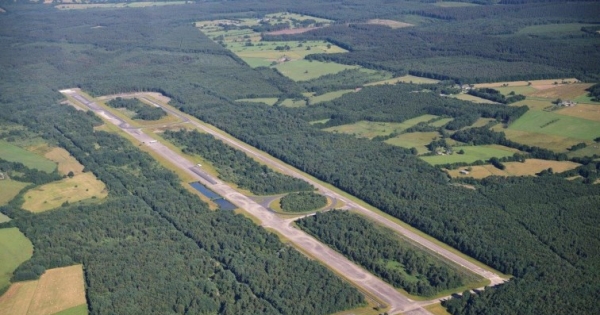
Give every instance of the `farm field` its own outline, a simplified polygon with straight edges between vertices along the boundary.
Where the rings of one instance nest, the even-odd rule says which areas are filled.
[[[55,314],[70,315],[83,315],[88,314],[85,295],[84,279],[82,265],[75,265],[67,267],[46,270],[39,280],[14,283],[10,288],[0,299],[0,315],[51,315]]]
[[[450,155],[444,155],[424,156],[420,157],[427,162],[434,165],[463,162],[468,163],[472,163],[479,160],[486,161],[493,157],[500,158],[510,156],[519,151],[514,149],[497,145],[485,145],[483,146],[461,146],[453,147],[454,153]],[[465,154],[457,154],[459,150],[464,150]]]
[[[303,99],[293,99],[289,98],[291,99],[286,99],[281,102],[280,105],[286,107],[303,107],[307,105],[305,100]]]
[[[22,263],[28,260],[33,254],[33,245],[18,228],[14,227],[12,228],[6,228],[0,229],[0,290],[6,287],[10,284],[10,279],[14,270]],[[0,302],[0,311],[2,308]]]
[[[393,138],[387,139],[385,142],[389,144],[406,148],[416,148],[419,154],[423,154],[429,152],[426,145],[432,142],[436,138],[441,135],[437,132],[414,132],[412,133],[405,133],[400,135]]]
[[[562,115],[557,113],[535,110],[530,110],[510,125],[508,129],[535,133],[552,135],[583,140],[592,140],[600,135],[600,124],[594,121],[580,118]]]
[[[238,102],[246,102],[257,103],[261,103],[272,106],[273,105],[278,101],[278,98],[248,98],[246,99],[239,99],[235,101]]]
[[[95,177],[93,173],[87,172],[75,176],[71,178],[66,178],[62,180],[43,185],[30,190],[25,193],[22,208],[35,213],[50,210],[59,207],[65,202],[72,203],[92,198],[102,199],[108,195],[105,185]]]
[[[282,75],[286,76],[295,81],[305,81],[317,78],[327,74],[333,74],[350,69],[358,69],[358,66],[344,65],[332,62],[325,62],[302,60],[298,60],[293,62],[286,62],[278,64],[273,68],[278,70]]]
[[[575,34],[582,34],[581,27],[596,26],[592,24],[570,23],[565,23],[563,24],[555,24],[533,25],[522,28],[516,33],[519,35],[532,35],[559,36],[563,36]]]
[[[24,188],[29,184],[9,179],[5,179],[0,181],[0,206],[6,205]]]
[[[600,105],[584,104],[578,104],[573,107],[565,107],[559,110],[555,111],[557,113],[563,115],[575,117],[593,121],[600,122]]]
[[[0,223],[2,223],[7,222],[11,220],[10,217],[7,216],[2,213],[0,213]]]
[[[423,115],[405,121],[401,123],[374,122],[368,121],[362,121],[352,124],[336,126],[324,129],[325,131],[352,134],[358,137],[367,138],[371,139],[377,136],[383,136],[388,135],[394,132],[400,132],[416,125],[421,122],[427,122],[439,116],[432,115]]]
[[[8,161],[15,162],[19,162],[25,165],[25,166],[47,172],[51,172],[55,170],[57,166],[55,163],[43,157],[7,142],[3,140],[0,140],[0,158]]]
[[[569,158],[576,157],[582,157],[587,156],[600,155],[600,144],[594,142],[594,143],[587,144],[587,147],[572,152],[568,152],[567,155]]]
[[[500,132],[504,132],[508,139],[522,144],[544,148],[556,152],[563,152],[572,146],[582,142],[581,140],[577,139],[548,134],[536,133],[510,129],[505,129],[500,125],[496,125],[491,129]]]
[[[488,83],[475,84],[474,87],[479,88],[489,88],[512,87],[526,87],[528,86],[538,90],[554,87],[554,82],[558,82],[573,83],[579,82],[579,80],[575,78],[565,78],[563,79],[551,79],[541,80],[519,81],[508,81]]]
[[[429,123],[430,126],[437,127],[441,127],[453,120],[453,118],[443,118],[441,119],[431,123]]]
[[[461,175],[459,171],[465,168],[461,168],[454,170],[449,170],[448,173],[451,177],[471,177],[479,179],[491,176],[533,176],[538,173],[551,167],[555,173],[559,173],[573,169],[579,166],[580,164],[569,161],[553,161],[537,159],[528,159],[524,162],[504,162],[505,170],[501,170],[490,164],[469,167],[471,170],[468,175]]]
[[[388,79],[365,84],[365,86],[379,85],[390,84],[404,83],[423,84],[434,84],[439,82],[438,80],[421,77],[414,76],[410,75],[405,75],[405,76]]]
[[[581,96],[585,96],[589,93],[585,90],[592,86],[592,84],[582,83],[577,83],[575,84],[562,84],[554,85],[551,87],[539,90],[529,94],[528,96],[535,97],[543,98],[553,100],[560,98],[564,100],[573,100]]]
[[[175,5],[186,4],[186,1],[166,1],[162,2],[159,1],[155,2],[143,2],[121,3],[93,3],[88,4],[78,3],[62,4],[54,6],[60,10],[79,10],[83,9],[104,8],[104,9],[111,8],[132,8],[149,7],[156,6]]]

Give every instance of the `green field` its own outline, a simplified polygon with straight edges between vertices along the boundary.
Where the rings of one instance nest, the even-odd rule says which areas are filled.
[[[51,161],[33,153],[7,142],[3,140],[0,140],[0,158],[9,161],[15,162],[19,162],[25,165],[25,166],[47,172],[52,172],[57,168],[57,164]]]
[[[20,232],[18,228],[6,228],[4,229],[0,229],[0,289],[7,287],[10,283],[10,279],[14,270],[22,263],[30,258],[33,253],[33,244]]]
[[[569,116],[561,115],[557,113],[535,110],[530,110],[522,116],[507,128],[513,130],[524,131],[533,133],[553,135],[570,138],[585,140],[592,140],[600,136],[600,124],[593,121]]]
[[[238,102],[244,102],[259,103],[263,103],[271,106],[275,104],[278,100],[278,98],[251,98],[249,99],[239,99],[235,101]]]
[[[11,220],[10,217],[9,217],[2,213],[0,213],[0,223],[2,223],[7,222]]]
[[[556,24],[536,25],[528,26],[521,29],[516,33],[519,35],[534,35],[559,36],[563,36],[573,34],[584,34],[581,30],[582,27],[591,26],[596,26],[591,24],[567,23],[569,24]]]
[[[513,92],[517,94],[525,95],[526,96],[537,91],[539,91],[538,90],[530,86],[508,86],[504,87],[495,87],[493,88],[506,96]]]
[[[281,106],[288,107],[302,107],[306,106],[306,101],[303,99],[284,99],[280,104]]]
[[[404,83],[423,84],[434,84],[439,82],[438,80],[421,77],[414,76],[410,75],[405,75],[405,76],[388,79],[370,83],[366,84],[365,86],[379,85],[390,84]]]
[[[436,121],[429,124],[431,126],[437,127],[441,127],[453,120],[455,118],[443,118],[441,119]]]
[[[444,155],[424,156],[420,157],[427,162],[434,165],[463,162],[468,163],[472,163],[478,160],[486,161],[493,157],[502,158],[502,157],[511,156],[517,151],[513,149],[497,145],[486,145],[482,146],[461,146],[453,147],[454,153],[450,155]],[[457,154],[459,150],[464,150],[465,154]]]
[[[119,8],[134,8],[147,7],[160,6],[171,5],[186,4],[188,1],[166,1],[162,2],[158,1],[156,2],[143,2],[121,3],[112,3],[108,4],[104,3],[84,4],[77,3],[67,4],[63,4],[55,6],[57,9],[64,10],[91,9],[98,8],[98,9]]]
[[[427,122],[438,117],[434,115],[423,115],[405,121],[401,123],[375,122],[367,121],[360,121],[356,123],[332,127],[324,129],[325,131],[351,134],[356,136],[370,139],[377,136],[384,136],[392,134],[394,132],[400,132],[412,127],[421,122]]]
[[[451,96],[451,97],[462,100],[480,104],[498,104],[498,103],[482,98],[468,94],[460,94]]]
[[[302,60],[296,60],[298,61],[280,63],[273,68],[277,69],[282,74],[295,81],[305,81],[317,78],[327,74],[333,74],[349,69],[356,69],[358,66],[345,65],[332,62],[325,62]]]
[[[0,206],[3,206],[7,204],[25,187],[29,184],[27,183],[23,183],[18,181],[14,181],[9,179],[0,180]]]
[[[87,304],[81,304],[83,305],[76,306],[59,312],[52,315],[87,315],[88,313],[88,311]]]
[[[429,152],[426,145],[432,142],[436,138],[440,136],[438,132],[415,132],[411,133],[405,133],[393,138],[384,141],[389,144],[406,148],[416,148],[419,154],[423,154]]]
[[[338,98],[345,94],[350,93],[355,91],[353,90],[350,89],[346,90],[342,90],[326,93],[321,95],[315,96],[310,97],[309,100],[310,105],[312,105],[327,101],[330,101]]]
[[[439,2],[435,2],[434,4],[435,6],[444,7],[464,7],[479,6],[479,4],[472,3],[466,2],[459,2],[445,1],[441,1]]]

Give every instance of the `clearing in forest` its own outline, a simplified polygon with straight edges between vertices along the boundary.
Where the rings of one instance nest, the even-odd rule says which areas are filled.
[[[67,175],[71,171],[75,175],[81,174],[83,172],[84,166],[79,163],[69,152],[62,148],[54,147],[44,155],[46,158],[57,163],[58,163],[58,171],[63,175]]]
[[[498,104],[498,103],[479,97],[468,94],[462,93],[460,94],[454,95],[451,97],[458,99],[466,101],[468,101],[479,104]]]
[[[10,279],[15,269],[21,264],[31,258],[33,254],[33,245],[18,228],[14,227],[15,228],[6,228],[0,229],[0,291],[10,285]],[[2,305],[0,302],[0,313],[1,315]]]
[[[484,161],[488,160],[494,157],[499,158],[510,156],[520,151],[499,145],[483,145],[481,146],[461,146],[453,147],[453,153],[449,154],[426,156],[421,156],[422,159],[433,165],[458,163],[461,162],[468,163],[472,163],[479,160]],[[458,154],[462,150],[464,154]]]
[[[332,62],[324,62],[304,60],[298,60],[294,62],[288,62],[277,64],[274,68],[283,75],[286,76],[295,81],[305,81],[317,78],[327,74],[334,74],[346,70],[360,68],[357,66],[345,65]]]
[[[67,267],[46,270],[39,280],[14,283],[9,289],[0,299],[0,315],[51,315],[55,314],[70,315],[81,315],[88,314],[85,295],[84,279],[82,265],[76,265]]]
[[[511,87],[528,86],[533,88],[537,90],[540,90],[554,87],[556,85],[553,83],[562,84],[566,84],[577,83],[580,81],[575,78],[564,78],[562,79],[552,79],[542,80],[520,81],[510,81],[487,83],[475,84],[474,87],[477,88],[488,88]]]
[[[535,174],[547,169],[551,168],[554,173],[559,173],[573,169],[581,165],[570,161],[553,161],[537,159],[528,159],[523,162],[507,162],[503,163],[506,167],[503,171],[490,164],[469,167],[469,174],[465,175],[459,173],[462,170],[466,168],[465,167],[448,171],[448,174],[452,177],[470,177],[479,179],[491,176],[534,176]]]
[[[419,77],[411,75],[406,75],[404,76],[398,77],[390,79],[365,84],[365,86],[379,85],[392,84],[402,83],[425,84],[435,84],[439,82],[438,80],[421,77]]]
[[[43,171],[47,172],[51,172],[55,170],[57,166],[55,163],[41,156],[7,142],[3,140],[0,140],[0,158],[8,161],[21,163],[30,168],[34,168]]]
[[[70,10],[93,9],[101,9],[124,8],[134,8],[147,7],[160,6],[171,5],[186,4],[188,1],[166,1],[162,2],[158,1],[156,2],[142,2],[120,3],[76,3],[64,4],[56,5],[55,8],[62,10]]]
[[[238,102],[243,102],[258,103],[262,103],[266,104],[270,106],[274,105],[278,100],[278,98],[249,98],[245,99],[239,99],[235,101]]]
[[[429,152],[429,149],[425,146],[441,135],[436,131],[433,132],[421,132],[405,133],[395,137],[386,140],[385,142],[389,144],[406,148],[416,148],[419,154],[423,154]]]
[[[88,199],[100,199],[105,198],[108,194],[104,183],[97,179],[94,174],[90,172],[85,172],[71,178],[67,178],[37,187],[26,192],[24,196],[25,201],[21,208],[35,213],[49,210],[57,208],[66,202],[71,203]]]
[[[367,24],[381,25],[389,27],[393,29],[395,29],[407,27],[414,26],[413,24],[392,20],[384,19],[372,19],[367,21]]]
[[[377,136],[386,136],[396,132],[401,132],[422,122],[427,122],[438,117],[438,116],[427,114],[410,119],[400,123],[379,122],[365,121],[361,121],[351,124],[337,126],[324,129],[325,131],[343,133],[355,135],[356,137],[367,138],[371,139]]]
[[[21,182],[12,180],[5,177],[6,178],[0,181],[0,206],[3,206],[7,204],[24,188],[29,184]],[[5,173],[3,176],[7,176]]]

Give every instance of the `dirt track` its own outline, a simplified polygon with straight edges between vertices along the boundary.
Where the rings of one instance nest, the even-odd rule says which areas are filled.
[[[292,220],[284,220],[264,207],[215,178],[213,184],[193,171],[196,165],[147,135],[141,130],[132,127],[119,118],[104,110],[92,101],[79,94],[76,89],[60,91],[65,95],[69,95],[107,121],[119,127],[124,131],[149,147],[155,152],[187,172],[215,192],[260,220],[262,226],[273,230],[290,240],[297,248],[320,261],[330,268],[350,281],[370,296],[387,304],[389,314],[396,314],[404,312],[415,315],[421,315],[430,314],[417,303],[398,292],[395,288],[356,265],[343,256],[302,231],[291,226]],[[185,121],[189,122],[231,145],[236,147],[256,157],[263,159],[262,155],[248,149],[236,141],[232,140],[188,117],[161,104],[157,104],[150,99],[146,99]],[[339,198],[335,193],[321,190],[333,198]],[[293,176],[307,180],[298,173]],[[294,172],[285,168],[285,173]],[[268,158],[265,162],[272,163]],[[312,182],[316,187],[321,187]],[[278,165],[277,168],[283,167]]]

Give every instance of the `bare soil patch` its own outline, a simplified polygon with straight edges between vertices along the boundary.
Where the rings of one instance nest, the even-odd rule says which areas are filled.
[[[536,97],[550,98],[553,99],[560,98],[564,100],[568,99],[570,100],[587,93],[586,89],[590,87],[593,84],[560,84],[556,85],[552,85],[549,87],[543,86],[545,88],[533,93],[529,96]]]
[[[284,29],[285,30],[274,31],[266,33],[268,35],[284,35],[299,34],[318,29],[323,27],[306,27],[304,28]]]
[[[413,24],[406,23],[393,20],[381,19],[372,19],[367,21],[367,24],[383,25],[394,29],[408,27],[413,26]]]

